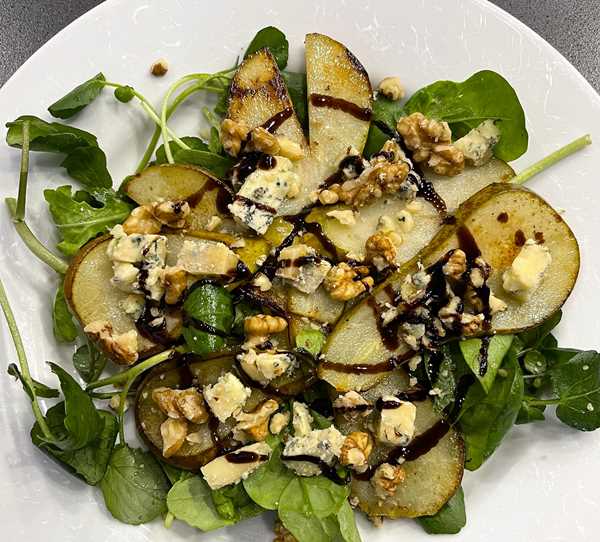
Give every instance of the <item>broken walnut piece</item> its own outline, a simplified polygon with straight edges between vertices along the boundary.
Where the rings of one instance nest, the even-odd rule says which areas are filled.
[[[93,321],[84,328],[84,332],[88,334],[93,340],[98,342],[104,352],[118,364],[131,365],[135,363],[138,359],[138,336],[136,330],[131,330],[125,333],[119,334],[115,334],[112,326],[108,321]]]
[[[389,463],[384,463],[378,467],[370,481],[375,491],[377,497],[382,501],[389,497],[394,495],[398,486],[405,480],[405,471],[398,465],[393,465]]]
[[[240,152],[242,143],[247,137],[250,130],[248,126],[244,123],[238,122],[228,118],[222,120],[220,134],[221,142],[225,151],[232,156],[236,157]]]
[[[262,441],[269,435],[269,420],[272,414],[278,410],[279,406],[278,402],[273,399],[269,399],[261,404],[256,409],[249,413],[243,412],[236,415],[235,418],[238,422],[234,429],[237,437],[240,431],[251,440],[256,441]]]
[[[341,301],[347,301],[356,297],[373,287],[374,281],[372,277],[368,276],[368,268],[364,266],[354,268],[345,262],[341,262],[330,270],[324,280],[324,286],[332,298]]]
[[[377,90],[384,96],[389,99],[393,101],[397,101],[402,99],[405,95],[405,90],[403,86],[399,77],[395,76],[388,76],[383,79],[379,84]]]
[[[271,334],[279,333],[287,328],[287,321],[282,317],[263,314],[259,314],[245,318],[244,323],[244,329],[247,336],[267,336]]]
[[[380,269],[384,269],[387,265],[394,264],[396,257],[396,248],[389,234],[383,231],[378,231],[368,238],[365,245],[366,255],[366,259],[370,261]]]
[[[187,272],[181,267],[173,266],[175,267],[166,267],[163,274],[163,278],[165,290],[165,302],[170,305],[177,304],[180,300],[187,288]]]
[[[303,157],[304,153],[300,145],[283,136],[277,136],[271,133],[263,127],[257,127],[252,130],[250,134],[250,141],[248,142],[247,149],[263,152],[267,154],[282,156],[296,162]]]
[[[188,425],[185,419],[168,418],[160,425],[160,431],[163,442],[162,454],[166,459],[177,453],[184,443],[188,432]]]
[[[153,76],[160,77],[164,76],[168,72],[169,66],[167,60],[163,58],[160,58],[151,65],[150,71]]]
[[[416,162],[427,164],[437,175],[453,176],[463,171],[464,167],[464,156],[462,152],[451,144],[451,132],[448,123],[426,118],[422,113],[416,112],[406,117],[402,117],[398,120],[397,129],[409,149],[413,151],[413,157]]]
[[[368,460],[373,448],[373,442],[371,437],[368,433],[356,431],[347,435],[342,446],[340,454],[340,463],[350,467],[360,472],[364,471],[368,466]]]

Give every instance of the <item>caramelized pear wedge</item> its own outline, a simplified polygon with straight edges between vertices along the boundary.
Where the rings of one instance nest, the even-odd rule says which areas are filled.
[[[392,518],[405,517],[415,517],[435,514],[460,487],[464,469],[464,444],[458,432],[452,428],[430,451],[414,460],[401,464],[405,474],[405,480],[399,485],[394,494],[381,501],[377,496],[371,481],[354,478],[351,484],[352,495],[359,500],[359,508],[370,516],[383,516]],[[373,403],[382,395],[395,394],[407,388],[407,378],[402,368],[390,373],[384,381],[362,394],[364,398]],[[417,409],[415,424],[415,439],[441,420],[434,411],[430,399],[414,402]],[[341,414],[336,414],[336,424],[344,434],[354,431],[369,431],[370,422],[374,422],[377,415],[374,411],[369,417],[351,417]],[[369,460],[370,465],[375,465],[384,460],[391,448],[383,445],[374,438],[375,445]]]
[[[485,261],[491,265],[492,271],[488,284],[494,293],[507,304],[507,310],[493,315],[490,333],[509,333],[518,332],[540,324],[561,307],[573,288],[579,269],[579,248],[573,233],[557,212],[539,196],[522,187],[505,183],[493,184],[477,193],[459,207],[455,215],[455,223],[444,225],[428,246],[402,267],[368,297],[343,317],[330,336],[323,353],[325,362],[320,365],[319,375],[338,390],[367,389],[386,376],[386,366],[392,360],[406,357],[410,350],[403,342],[397,350],[387,350],[378,331],[376,315],[369,302],[372,296],[380,303],[389,302],[389,286],[397,290],[407,274],[416,273],[418,261],[426,267],[438,261],[447,251],[460,247],[459,234],[462,228],[467,228],[473,237]],[[552,259],[537,290],[524,301],[514,298],[502,289],[502,275],[520,251],[524,239],[538,239],[549,249]]]
[[[261,49],[244,60],[235,73],[230,89],[230,96],[227,117],[237,122],[244,123],[252,129],[262,125],[279,113],[287,109],[293,110],[293,105],[285,83],[274,58],[268,49]],[[284,136],[296,143],[306,150],[307,146],[301,126],[296,116],[293,112],[279,127],[275,133]]]
[[[106,254],[111,235],[104,235],[89,242],[78,252],[67,270],[64,289],[66,298],[71,310],[83,327],[95,321],[110,321],[115,333],[120,334],[136,329],[135,320],[122,309],[123,305],[129,294],[114,287],[110,282],[113,275],[112,263]],[[231,236],[209,232],[194,232],[194,235],[167,234],[167,265],[175,265],[184,240],[204,239],[220,241],[227,243],[233,240]],[[139,357],[144,358],[161,350],[165,347],[138,335],[138,347]],[[176,329],[167,329],[173,333]]]
[[[195,433],[194,439],[187,439],[175,455],[165,459],[162,454],[162,439],[159,426],[168,418],[158,407],[152,397],[152,390],[161,387],[184,389],[194,386],[201,390],[205,385],[214,384],[221,375],[236,369],[233,355],[204,360],[190,356],[183,356],[178,360],[170,361],[157,367],[148,373],[138,388],[135,405],[135,415],[138,432],[154,455],[159,459],[179,468],[195,471],[218,455],[219,449],[215,437],[225,439],[232,428],[232,423],[207,422],[200,424],[188,423],[188,435]],[[245,407],[247,411],[251,411],[268,397],[262,391],[253,388]]]
[[[403,241],[396,249],[396,264],[401,265],[410,259],[429,243],[442,226],[442,219],[434,207],[422,198],[417,198],[416,203],[411,205],[405,201],[392,197],[382,197],[355,212],[356,225],[345,225],[335,218],[327,216],[328,212],[349,208],[342,205],[338,205],[315,208],[307,217],[307,222],[316,222],[321,225],[322,231],[340,252],[358,255],[364,254],[366,240],[377,231],[382,216],[396,225],[396,231]],[[495,159],[480,167],[468,167],[460,174],[454,177],[442,177],[428,171],[426,176],[432,183],[436,191],[446,203],[449,213],[454,212],[458,206],[481,189],[495,182],[508,182],[514,175],[512,168],[504,162]],[[399,219],[403,210],[411,215],[401,223]]]
[[[195,167],[176,164],[153,165],[131,178],[127,183],[124,190],[129,197],[139,205],[148,204],[162,200],[186,200],[190,204],[191,212],[187,227],[191,230],[204,230],[215,215],[224,221],[220,228],[234,231],[238,229],[229,217],[226,207],[227,193],[225,189],[207,173]]]
[[[361,111],[370,110],[372,103],[372,91],[366,71],[353,54],[342,44],[322,34],[308,34],[306,38],[306,60],[310,145],[306,141],[297,117],[294,113],[276,130],[276,134],[284,136],[301,145],[305,152],[305,157],[294,164],[300,179],[300,192],[295,198],[287,200],[278,211],[281,216],[296,214],[312,202],[311,194],[329,176],[335,172],[340,161],[345,155],[349,147],[354,147],[359,153],[363,149],[368,133],[370,121],[347,112],[341,101]],[[228,118],[245,124],[251,128],[260,126],[280,112],[293,107],[285,84],[275,61],[268,51],[262,50],[244,60],[238,69],[231,85]],[[332,100],[316,99],[324,96],[332,99],[337,105],[331,106]]]

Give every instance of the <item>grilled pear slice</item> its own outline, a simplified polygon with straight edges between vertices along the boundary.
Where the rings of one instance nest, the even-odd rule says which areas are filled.
[[[403,266],[371,294],[380,303],[390,302],[386,287],[399,288],[405,277],[416,272],[419,261],[426,267],[436,262],[448,251],[459,247],[459,231],[463,226],[470,231],[485,261],[491,265],[492,273],[488,283],[495,295],[507,303],[507,309],[493,316],[490,331],[494,333],[516,333],[540,324],[559,309],[568,297],[575,283],[579,269],[579,248],[573,233],[557,212],[539,196],[520,186],[505,183],[490,185],[473,196],[459,207],[455,215],[455,224],[445,224],[428,246]],[[374,365],[407,353],[408,347],[402,343],[398,349],[391,351],[386,348],[378,331],[376,316],[369,302],[370,295],[343,317],[330,336],[323,352],[325,361],[320,368],[319,375],[338,390],[367,389],[386,376],[386,372],[369,373],[335,369],[329,362],[347,365]],[[552,257],[552,262],[546,270],[539,288],[524,301],[517,300],[502,289],[502,275],[520,251],[523,238],[543,240]]]
[[[218,216],[230,230],[234,223],[230,218],[224,204],[227,194],[225,190],[207,173],[195,167],[177,164],[152,165],[130,179],[124,189],[127,195],[140,206],[163,200],[186,200],[190,204],[191,213],[187,223],[190,230],[205,230],[213,216]]]
[[[106,254],[111,235],[104,235],[89,242],[79,251],[71,263],[65,277],[64,289],[66,298],[71,310],[83,328],[94,321],[109,321],[117,335],[136,329],[135,320],[122,309],[123,305],[129,294],[114,287],[110,282],[113,275],[112,263]],[[226,242],[234,241],[232,237],[211,232],[195,232],[194,235],[167,234],[167,265],[174,265],[184,240],[205,239]],[[141,359],[164,349],[164,347],[138,335],[138,351]],[[114,359],[118,364],[123,360]]]
[[[420,197],[412,205],[403,200],[392,197],[382,197],[354,212],[356,224],[346,225],[328,214],[333,211],[347,209],[345,205],[338,205],[315,208],[307,217],[307,222],[317,222],[321,227],[324,234],[342,254],[364,255],[366,240],[377,231],[380,221],[384,217],[395,224],[397,233],[402,237],[403,241],[396,249],[396,264],[401,265],[409,260],[428,244],[442,226],[442,219],[438,211],[429,203]],[[446,203],[448,212],[453,213],[458,206],[482,188],[496,182],[508,182],[514,175],[512,168],[504,162],[495,159],[480,167],[468,167],[460,174],[454,177],[442,177],[427,170],[426,179],[431,181],[436,191]],[[398,221],[403,211],[408,211],[413,224]]]
[[[322,34],[310,34],[305,37],[309,125],[309,143],[305,138],[296,115],[292,114],[277,130],[275,134],[284,136],[299,144],[305,152],[304,158],[295,163],[295,169],[301,179],[300,192],[295,198],[287,200],[278,211],[281,216],[296,214],[312,202],[311,195],[325,179],[335,172],[340,161],[351,146],[361,153],[368,134],[370,122],[338,108],[314,105],[311,96],[325,96],[351,103],[359,109],[370,109],[372,104],[372,91],[367,73],[355,56],[342,44]],[[267,50],[260,50],[243,61],[235,75],[231,85],[228,118],[254,128],[262,125],[276,114],[293,106],[285,84],[274,59]]]
[[[405,517],[415,517],[435,514],[460,487],[464,469],[464,445],[461,436],[453,427],[429,452],[414,460],[401,464],[405,474],[405,479],[391,496],[382,501],[377,497],[371,481],[354,478],[351,484],[352,495],[359,500],[359,508],[371,516],[383,516],[392,518]],[[394,395],[408,387],[408,378],[402,368],[389,373],[386,379],[362,394],[365,399],[374,404],[382,395]],[[373,412],[367,417],[337,414],[335,423],[345,435],[355,431],[371,432],[376,423],[377,413]],[[414,402],[416,407],[415,436],[420,435],[441,420],[435,412],[431,400],[427,400]],[[391,449],[373,438],[374,447],[368,461],[372,466],[384,460]]]

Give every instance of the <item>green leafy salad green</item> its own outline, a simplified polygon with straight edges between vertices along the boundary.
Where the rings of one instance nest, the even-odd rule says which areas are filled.
[[[7,364],[7,372],[23,389],[34,416],[30,439],[37,448],[86,484],[99,487],[106,509],[119,522],[137,526],[160,518],[168,529],[176,520],[206,533],[263,515],[274,519],[275,540],[359,542],[356,514],[362,510],[373,523],[402,517],[413,518],[428,534],[457,534],[468,523],[461,475],[488,462],[514,426],[553,419],[582,432],[600,428],[600,353],[559,347],[554,332],[579,269],[577,242],[559,216],[542,200],[526,200],[540,212],[552,211],[551,232],[523,232],[528,221],[517,210],[492,207],[508,193],[521,198],[538,198],[517,185],[592,142],[585,135],[516,175],[506,163],[524,155],[529,144],[524,111],[511,84],[495,71],[482,70],[459,82],[439,80],[400,100],[401,90],[373,92],[360,63],[343,45],[317,33],[308,35],[348,54],[334,56],[336,68],[317,66],[332,78],[325,91],[317,85],[307,46],[307,74],[287,70],[289,43],[283,31],[271,26],[261,29],[232,67],[215,73],[192,73],[173,82],[158,108],[137,89],[99,72],[47,107],[58,123],[27,114],[7,123],[6,144],[22,151],[18,196],[5,200],[16,232],[33,255],[55,272],[55,290],[48,309],[56,342],[72,346],[72,371],[65,362],[48,362],[47,384],[33,379],[21,337],[5,290],[0,281],[0,301],[19,362]],[[123,108],[138,105],[156,126],[135,171],[115,191],[107,157],[94,135],[69,124],[97,100],[107,99],[107,88]],[[60,154],[60,170],[73,182],[42,191],[59,239],[55,249],[44,246],[28,226],[26,202],[31,154],[37,152]],[[364,150],[340,140],[347,155],[324,160],[319,130],[343,124],[340,114],[362,123]],[[181,105],[198,92],[213,97],[201,112],[208,128],[201,134],[178,136],[168,123]],[[557,273],[565,253],[573,270],[551,311],[527,306],[533,290],[545,300],[543,276]],[[490,216],[492,208],[494,232],[521,220],[501,241],[477,246],[476,220]],[[314,192],[306,195],[294,166],[300,171],[326,171]],[[500,275],[485,259],[503,243],[511,261]],[[403,259],[397,246],[410,247],[412,222],[417,230],[436,230]],[[452,209],[442,200],[452,182],[462,198]],[[284,212],[286,202],[303,197],[311,199],[299,213]],[[357,73],[345,80],[335,71],[347,61]],[[126,416],[134,418],[139,442],[126,431]],[[426,204],[433,210],[420,224],[419,211]],[[322,95],[341,86],[345,97]],[[365,248],[363,255],[352,250],[357,238]],[[395,218],[384,215],[390,202]],[[285,121],[285,138],[276,133]],[[570,235],[552,234],[560,226]]]

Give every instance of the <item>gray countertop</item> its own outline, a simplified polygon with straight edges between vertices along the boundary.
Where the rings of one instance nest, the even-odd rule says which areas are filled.
[[[596,90],[600,90],[600,0],[578,0],[574,2],[563,0],[493,0],[496,4],[514,15],[542,36],[568,59],[590,82]],[[21,64],[56,33],[79,16],[101,2],[97,0],[37,0],[25,2],[21,0],[0,0],[0,87],[16,71]]]

